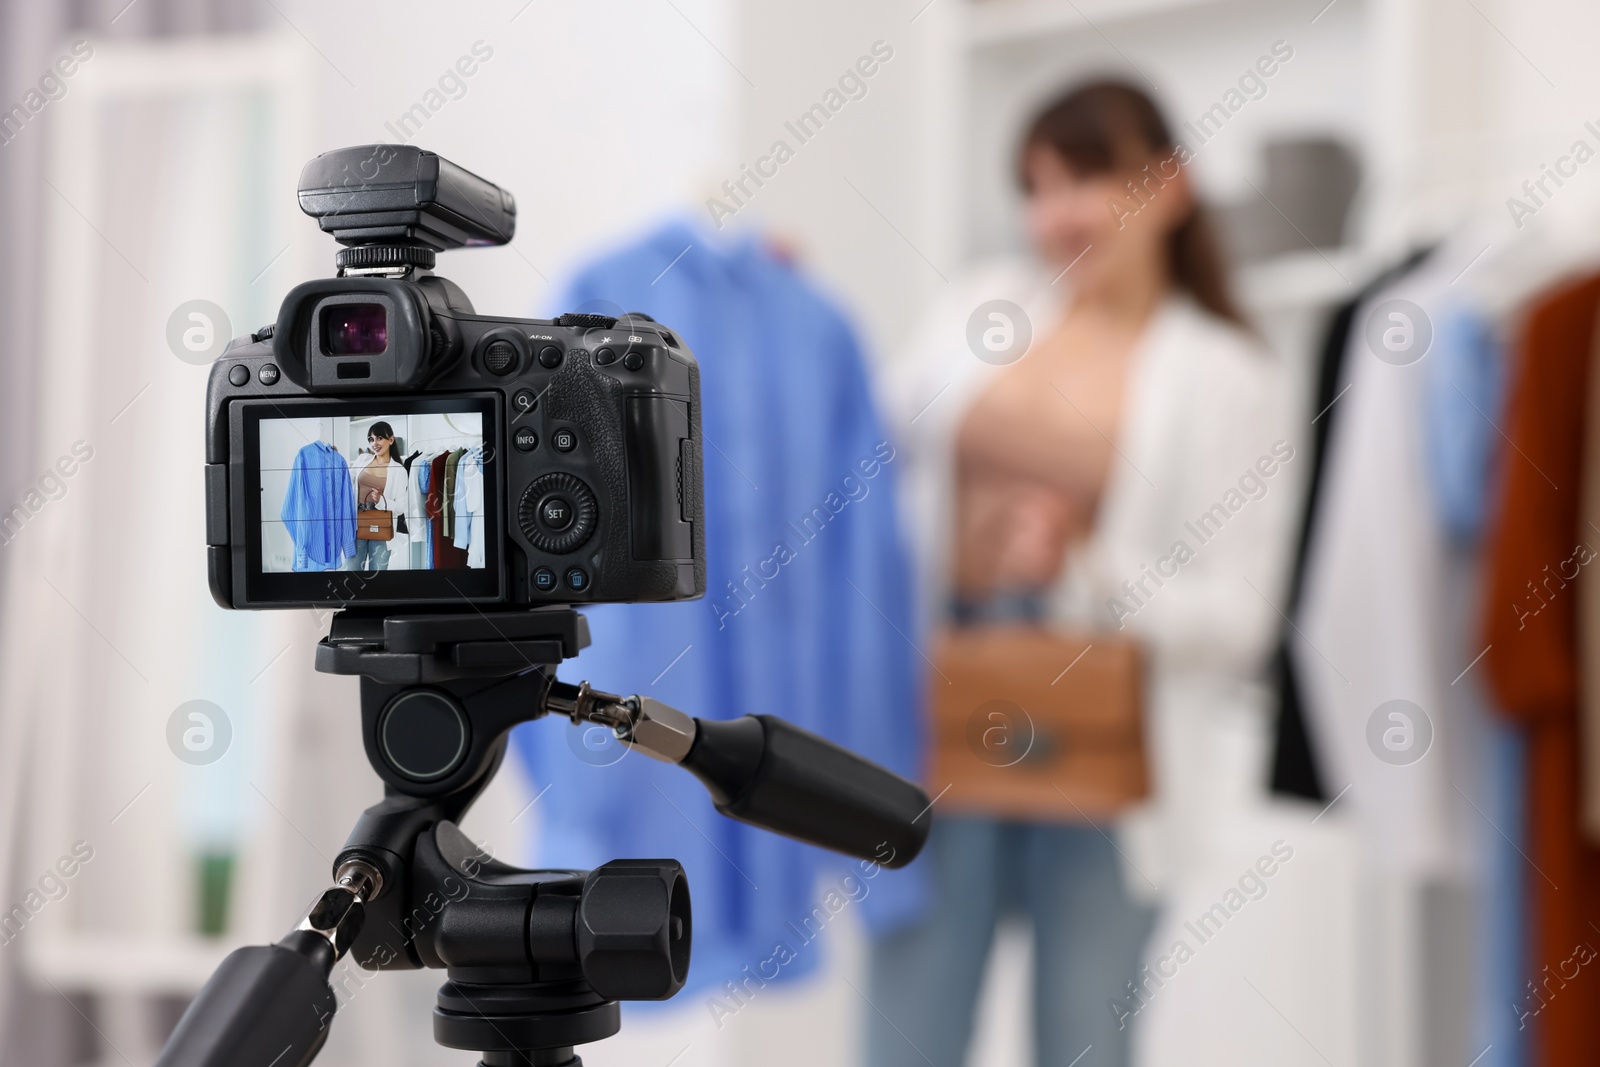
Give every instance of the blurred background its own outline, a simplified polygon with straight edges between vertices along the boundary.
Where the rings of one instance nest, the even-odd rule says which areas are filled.
[[[904,873],[864,869],[727,824],[693,786],[557,722],[530,723],[464,829],[509,862],[581,867],[632,854],[683,857],[697,897],[692,984],[670,1003],[627,1007],[623,1034],[581,1051],[590,1064],[1345,1064],[1479,1067],[1587,1062],[1600,1030],[1600,689],[1600,599],[1587,584],[1600,532],[1600,375],[1591,383],[1600,270],[1600,10],[1571,0],[940,0],[786,5],[728,0],[518,0],[459,6],[252,0],[84,0],[0,8],[0,699],[0,1062],[38,1067],[151,1063],[188,1001],[228,950],[290,929],[379,785],[362,756],[354,681],[311,670],[329,612],[234,613],[212,603],[203,572],[204,383],[223,342],[271,322],[291,285],[332,274],[335,245],[296,209],[299,168],[318,152],[365,142],[417,143],[513,191],[520,217],[510,246],[449,253],[438,264],[487,315],[646,310],[681,332],[705,374],[710,587],[702,603],[593,611],[595,647],[562,673],[720,717],[775,710],[921,780],[935,799],[930,854]],[[430,1041],[439,973],[343,970],[327,1065],[472,1063]],[[1199,268],[1181,250],[1202,203],[1212,235]],[[1108,97],[1061,97],[1088,81],[1116,87]]]

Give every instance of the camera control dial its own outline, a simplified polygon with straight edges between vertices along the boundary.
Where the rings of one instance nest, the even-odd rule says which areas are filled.
[[[531,544],[542,551],[558,554],[570,553],[583,545],[593,532],[598,516],[598,509],[592,490],[575,476],[564,472],[551,472],[536,479],[523,491],[518,510],[519,525]]]

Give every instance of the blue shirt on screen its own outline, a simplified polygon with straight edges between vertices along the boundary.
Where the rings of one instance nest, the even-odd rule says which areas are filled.
[[[293,569],[297,571],[317,571],[335,569],[355,551],[355,495],[347,461],[334,447],[317,440],[301,448],[295,457],[280,515],[295,546]]]

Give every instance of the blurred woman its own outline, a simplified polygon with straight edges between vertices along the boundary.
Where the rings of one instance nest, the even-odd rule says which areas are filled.
[[[924,920],[873,945],[867,1063],[958,1067],[965,1061],[980,981],[998,920],[1014,912],[1031,919],[1034,953],[1033,1037],[1038,1064],[1099,1067],[1127,1062],[1129,1034],[1182,966],[1168,957],[1156,980],[1140,968],[1157,901],[1209,855],[1233,808],[1264,792],[1270,735],[1265,693],[1255,682],[1276,631],[1275,600],[1286,560],[1289,491],[1280,469],[1291,460],[1278,367],[1242,323],[1208,224],[1183,165],[1189,156],[1140,89],[1103,81],[1074,89],[1042,110],[1025,133],[1017,161],[1035,263],[984,270],[940,299],[892,376],[886,399],[899,424],[913,534],[919,540],[927,629],[1025,622],[1082,635],[1107,632],[1139,642],[1145,664],[1142,713],[1153,796],[1108,826],[1083,818],[1020,818],[940,800],[927,861],[936,891]],[[928,781],[930,796],[951,783]]]

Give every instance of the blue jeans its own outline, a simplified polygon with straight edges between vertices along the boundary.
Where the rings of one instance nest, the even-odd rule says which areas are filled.
[[[998,919],[1012,913],[1031,918],[1034,938],[1034,1042],[1038,1067],[1120,1067],[1128,1062],[1127,1030],[1120,1030],[1111,1003],[1137,975],[1141,951],[1153,921],[1152,911],[1129,898],[1123,887],[1118,854],[1110,841],[1090,826],[1013,822],[974,817],[936,818],[924,859],[934,884],[932,910],[922,923],[878,939],[871,950],[866,1064],[884,1067],[963,1067],[973,1027],[976,999]]]
[[[348,570],[360,572],[369,572],[385,570],[388,565],[390,553],[388,542],[382,541],[357,539],[356,548],[348,563]]]

